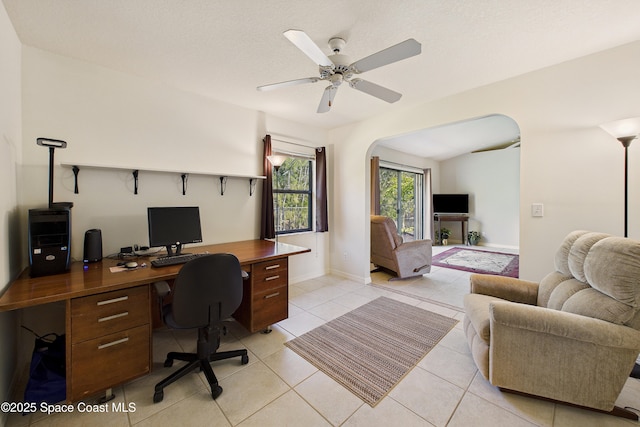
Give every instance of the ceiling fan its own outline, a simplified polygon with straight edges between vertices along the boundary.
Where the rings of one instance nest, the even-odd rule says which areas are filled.
[[[329,39],[329,46],[334,53],[327,57],[304,31],[291,29],[282,34],[312,60],[319,65],[319,77],[310,77],[265,85],[256,88],[260,91],[270,90],[283,87],[320,81],[325,80],[331,83],[324,91],[317,112],[322,113],[328,112],[333,104],[333,100],[340,85],[345,81],[351,87],[390,103],[396,102],[401,98],[402,94],[368,81],[353,77],[358,74],[414,56],[421,53],[421,44],[412,38],[354,62],[346,55],[340,53],[346,44],[344,39],[337,37]]]

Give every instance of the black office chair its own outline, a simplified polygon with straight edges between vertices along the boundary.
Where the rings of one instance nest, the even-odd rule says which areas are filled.
[[[175,280],[172,303],[162,307],[163,320],[167,326],[177,329],[191,329],[198,328],[197,354],[169,352],[163,366],[171,367],[174,360],[188,361],[186,365],[163,380],[156,385],[153,399],[154,403],[162,401],[165,387],[198,367],[203,371],[210,385],[212,398],[215,399],[223,392],[209,362],[240,356],[242,364],[248,364],[247,349],[222,352],[217,352],[220,342],[220,335],[224,327],[222,322],[231,316],[241,303],[243,291],[243,277],[247,276],[241,269],[238,259],[233,254],[213,254],[195,259],[184,264]],[[155,284],[159,295],[164,298],[170,291],[167,282],[159,282]]]

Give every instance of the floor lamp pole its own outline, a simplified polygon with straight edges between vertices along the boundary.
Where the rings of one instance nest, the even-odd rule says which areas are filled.
[[[632,140],[636,138],[636,136],[631,136],[627,137],[621,137],[617,139],[622,143],[625,151],[624,166],[624,233],[624,238],[628,237],[628,148]],[[633,368],[630,376],[634,378],[640,378],[640,364],[636,363]]]
[[[628,149],[630,141],[625,144],[623,141],[624,151],[625,152],[624,159],[624,193],[625,191],[624,198],[624,238],[628,237]]]
[[[636,138],[636,136],[630,136],[626,137],[621,137],[617,139],[622,143],[625,152],[624,163],[624,238],[628,237],[628,148],[632,140]]]

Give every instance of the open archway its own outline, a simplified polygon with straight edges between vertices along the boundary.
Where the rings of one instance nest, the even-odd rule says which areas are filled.
[[[366,163],[373,157],[377,157],[384,168],[414,171],[427,171],[430,175],[430,187],[433,194],[445,193],[469,194],[469,222],[467,230],[479,231],[482,236],[481,245],[517,249],[519,244],[520,155],[520,128],[513,119],[501,114],[493,114],[420,130],[405,134],[380,139],[373,142],[367,152]],[[427,190],[422,199],[424,238],[432,238],[432,213],[430,209],[431,199]],[[461,244],[465,239],[457,224],[446,224],[453,232],[450,241]],[[377,202],[375,197],[370,197],[371,203]],[[375,180],[369,179],[369,189]],[[370,241],[365,245],[370,248]]]

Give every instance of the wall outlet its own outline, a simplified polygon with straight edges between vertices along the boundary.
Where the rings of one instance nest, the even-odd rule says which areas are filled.
[[[543,217],[544,215],[544,205],[541,203],[532,203],[531,208],[531,213],[532,217]]]

